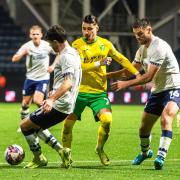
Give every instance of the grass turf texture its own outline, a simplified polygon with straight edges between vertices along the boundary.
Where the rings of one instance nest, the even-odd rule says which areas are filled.
[[[0,125],[1,129],[0,134],[0,179],[5,180],[5,179],[12,180],[28,180],[33,179],[37,180],[76,179],[98,179],[96,180],[104,179],[147,179],[171,179],[175,180],[180,178],[180,128],[176,128],[176,120],[173,126],[174,134],[173,139],[163,170],[160,171],[154,170],[153,161],[156,155],[159,143],[159,138],[161,133],[159,125],[160,124],[159,119],[152,131],[152,148],[154,152],[154,156],[151,160],[145,161],[141,166],[132,166],[131,162],[140,151],[138,133],[138,129],[140,122],[140,118],[143,110],[143,106],[113,106],[113,121],[112,128],[109,140],[105,148],[105,152],[107,152],[111,160],[111,165],[107,167],[102,166],[94,150],[95,148],[97,136],[97,131],[99,123],[94,122],[91,111],[87,108],[83,114],[82,121],[75,124],[73,136],[72,153],[74,162],[72,168],[68,170],[59,167],[60,159],[56,152],[42,142],[41,143],[44,155],[48,158],[49,162],[48,167],[30,170],[21,168],[29,161],[32,160],[32,155],[22,134],[16,132],[19,122],[19,114],[20,104],[0,104]],[[17,144],[22,146],[26,153],[25,159],[23,163],[17,166],[9,166],[4,159],[4,151],[9,144]],[[58,124],[50,129],[53,135],[59,139],[61,134],[62,124]],[[35,109],[34,105],[33,109]]]

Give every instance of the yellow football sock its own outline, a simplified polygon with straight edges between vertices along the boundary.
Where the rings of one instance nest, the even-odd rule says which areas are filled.
[[[71,148],[72,136],[72,130],[75,123],[75,122],[76,121],[67,119],[64,121],[64,125],[62,131],[62,139],[63,147]]]
[[[101,150],[103,149],[104,145],[106,142],[109,136],[111,126],[112,122],[112,113],[109,112],[101,114],[99,118],[101,123],[99,128],[98,131],[98,140],[96,149],[97,148]]]

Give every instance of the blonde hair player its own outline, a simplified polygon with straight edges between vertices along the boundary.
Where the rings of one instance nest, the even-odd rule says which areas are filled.
[[[51,66],[49,66],[50,60],[50,54],[56,54],[50,46],[49,43],[43,40],[42,39],[43,35],[41,26],[35,25],[30,28],[29,32],[29,36],[31,40],[22,45],[16,53],[12,58],[12,62],[16,63],[16,62],[20,61],[24,57],[26,57],[26,79],[24,83],[22,94],[23,94],[22,102],[20,114],[21,119],[28,117],[29,113],[29,108],[31,104],[32,100],[39,108],[41,106],[45,96],[47,89],[50,77],[50,73],[54,70],[54,67],[56,62],[55,60]]]

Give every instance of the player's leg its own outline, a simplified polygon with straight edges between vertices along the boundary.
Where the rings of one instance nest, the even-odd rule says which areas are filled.
[[[140,143],[141,148],[141,152],[132,162],[133,165],[140,165],[145,159],[150,158],[153,156],[153,153],[151,149],[150,150],[151,135],[151,131],[153,126],[157,120],[160,116],[163,110],[162,99],[163,96],[162,95],[158,93],[159,94],[151,94],[144,109],[144,112],[142,117],[141,124],[139,129]]]
[[[145,159],[150,158],[152,157],[153,153],[151,149],[150,150],[151,136],[151,131],[153,126],[159,117],[160,116],[152,114],[145,112],[144,112],[142,117],[141,124],[139,130],[140,144],[141,148],[141,152],[132,162],[133,165],[140,165]]]
[[[32,101],[32,96],[23,96],[22,105],[21,104],[20,115],[20,119],[22,120],[28,117],[30,112],[29,107]],[[17,132],[21,132],[21,128],[19,127],[17,130]]]
[[[22,105],[20,113],[21,119],[22,120],[28,117],[29,115],[29,107],[32,101],[32,97],[34,92],[33,83],[33,81],[28,79],[26,79],[24,83],[23,88],[22,94],[23,96]]]
[[[60,152],[63,148],[62,146],[57,140],[50,132],[48,129],[42,130],[44,129],[40,129],[36,132],[38,136],[38,137],[42,139],[43,141],[54,149],[58,152]],[[47,80],[42,80],[44,81],[39,81],[35,83],[36,90],[33,97],[33,101],[36,105],[40,107],[41,106],[44,99],[47,88],[48,82]],[[57,117],[52,117],[52,119],[55,118]]]
[[[63,147],[66,147],[71,148],[71,146],[73,135],[72,131],[75,123],[78,119],[80,120],[81,119],[81,115],[85,108],[88,103],[88,100],[85,94],[79,93],[77,98],[76,101],[75,107],[73,113],[71,114],[65,119],[64,124],[62,131],[62,139]]]
[[[46,79],[45,81],[41,81],[35,82],[34,86],[35,86],[36,91],[34,92],[33,101],[39,108],[41,106],[44,99],[47,88],[48,81]],[[44,129],[40,129],[40,130],[37,131],[39,132],[36,132],[38,136],[39,137],[46,143],[53,148],[58,152],[63,148],[61,145],[56,139],[49,131],[48,129],[42,130]]]
[[[23,96],[22,104],[20,112],[21,121],[22,120],[28,117],[30,112],[29,107],[32,101],[32,96],[30,95],[28,96]]]
[[[26,79],[23,86],[22,95],[23,95],[22,99],[22,103],[20,112],[20,116],[21,120],[22,120],[28,117],[30,113],[30,112],[29,108],[32,102],[33,95],[34,91],[34,82],[32,80]],[[21,132],[21,128],[19,128],[18,127],[17,132]]]
[[[31,103],[32,99],[32,96],[23,96],[22,104],[21,107],[20,112],[20,116],[21,120],[22,120],[28,117],[30,112],[29,107]],[[17,132],[21,132],[21,128],[19,127],[17,130]]]
[[[41,128],[46,129],[64,120],[67,116],[68,115],[57,111],[58,110],[53,109],[48,113],[43,113],[41,109],[42,108],[40,108],[30,115],[30,117],[21,122],[21,128],[24,135],[30,147],[30,148],[34,155],[34,157],[33,161],[29,163],[26,167],[31,168],[35,168],[39,167],[44,166],[48,163],[46,159],[42,154],[41,150],[37,136],[39,137],[50,146],[58,152],[61,157],[63,162],[64,162],[66,168],[67,168],[71,165],[69,163],[71,154],[71,150],[66,148],[63,148],[53,135],[47,130],[41,130],[43,129]]]
[[[38,112],[31,116],[30,116],[32,121],[40,127],[42,128],[37,132],[38,137],[40,138],[47,144],[57,151],[60,156],[62,160],[63,167],[68,168],[70,167],[72,163],[71,156],[71,150],[68,148],[63,148],[62,146],[57,140],[47,129],[57,124],[67,118],[68,114],[65,114],[60,112],[53,108],[52,109],[49,113],[40,113]]]
[[[75,123],[77,119],[76,115],[74,114],[70,114],[64,121],[63,127],[61,135],[62,143],[63,143],[63,147],[67,149],[71,149],[72,138],[73,136],[72,131]],[[69,160],[65,162],[66,161],[62,161],[62,162],[61,166],[64,167],[66,167],[66,164],[64,163],[68,163],[70,167],[71,166],[72,166],[73,161],[70,153],[69,155]]]
[[[93,111],[94,116],[96,120],[96,121],[100,121],[100,125],[98,131],[98,137],[96,147],[96,151],[99,157],[102,164],[106,166],[110,164],[110,161],[107,155],[104,151],[104,146],[108,139],[112,122],[111,104],[110,103],[106,93],[100,93],[98,94],[89,94],[89,101],[90,107]]]
[[[100,158],[102,164],[106,166],[110,164],[110,161],[107,155],[104,151],[104,146],[108,139],[109,135],[112,122],[112,114],[110,110],[108,109],[102,109],[98,115],[98,117],[100,121],[100,125],[98,131],[98,138],[96,147],[96,151],[98,154]]]
[[[35,124],[28,118],[24,119],[26,120],[21,121],[21,129],[24,136],[34,156],[33,160],[27,164],[24,168],[35,168],[45,166],[47,165],[47,161],[46,157],[42,154],[41,147],[39,143],[39,139],[36,134],[35,131],[40,127]]]
[[[71,114],[65,119],[62,131],[62,139],[63,147],[66,147],[71,148],[72,138],[73,134],[72,136],[72,131],[75,123],[77,119],[77,116],[75,114]]]
[[[33,97],[33,101],[39,108],[42,104],[43,100],[44,100],[48,85],[49,80],[43,80],[41,81],[37,81],[34,83],[35,89],[35,91]],[[46,143],[46,139],[44,139],[50,136],[50,133],[48,129],[44,130],[43,131],[42,129],[38,131],[38,135],[41,139],[42,136],[42,138]],[[51,144],[51,139],[50,142]]]
[[[171,101],[169,102],[168,102],[164,109],[162,113],[161,119],[161,123],[162,135],[161,134],[160,142],[158,150],[157,156],[154,162],[155,168],[155,169],[159,170],[163,168],[164,162],[165,159],[169,148],[172,140],[172,134],[173,136],[172,129],[172,124],[173,120],[179,109],[179,108],[176,102],[172,101]]]
[[[50,80],[43,80],[41,81],[37,81],[35,84],[35,90],[33,98],[33,102],[39,107],[41,106],[43,101],[45,97],[46,92],[47,94],[47,89],[49,81]]]
[[[44,129],[38,129],[40,130],[36,131],[38,137],[42,140],[48,145],[55,150],[56,150],[61,157],[62,161],[62,167],[68,168],[70,167],[72,163],[71,154],[71,149],[69,148],[63,148],[63,147],[57,140],[50,132],[48,129],[42,130]]]
[[[45,96],[44,93],[43,93],[39,91],[35,91],[34,95],[33,96],[33,101],[39,108],[41,106]]]

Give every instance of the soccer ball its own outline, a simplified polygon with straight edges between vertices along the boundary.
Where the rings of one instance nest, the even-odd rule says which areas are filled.
[[[20,164],[23,160],[25,156],[25,153],[22,147],[18,145],[14,144],[9,146],[8,146],[5,151],[4,156],[5,156],[5,160],[11,165],[16,165]]]

